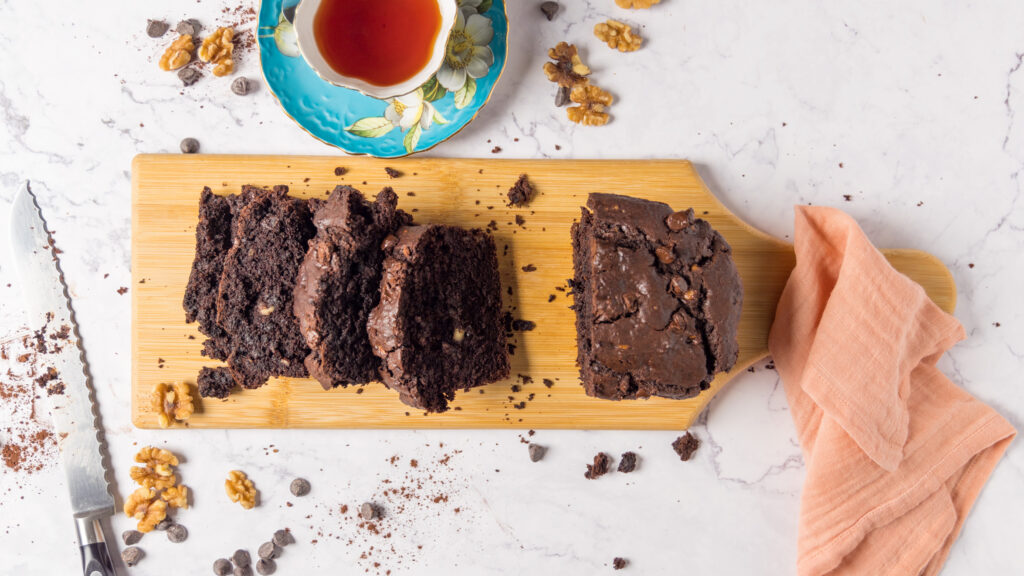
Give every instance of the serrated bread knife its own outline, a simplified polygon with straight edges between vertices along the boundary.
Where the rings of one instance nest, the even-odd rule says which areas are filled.
[[[114,513],[114,500],[110,493],[103,463],[94,399],[89,386],[83,351],[54,245],[34,196],[27,182],[17,195],[12,208],[10,226],[13,261],[20,275],[29,323],[33,329],[43,329],[46,335],[61,334],[58,339],[46,338],[46,362],[57,371],[57,377],[64,385],[64,393],[50,395],[52,418],[70,493],[70,500],[78,535],[85,576],[115,576],[104,535],[103,521]]]

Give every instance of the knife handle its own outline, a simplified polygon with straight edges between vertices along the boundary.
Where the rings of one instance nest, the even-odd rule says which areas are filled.
[[[76,525],[80,546],[84,576],[116,576],[113,567],[107,548],[100,518],[76,518]]]

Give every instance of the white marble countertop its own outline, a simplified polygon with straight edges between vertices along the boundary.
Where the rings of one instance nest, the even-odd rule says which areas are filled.
[[[797,512],[804,470],[784,394],[772,369],[743,374],[712,402],[693,431],[705,442],[692,462],[682,464],[668,446],[678,432],[538,432],[534,440],[551,448],[544,462],[532,464],[515,431],[139,431],[129,422],[130,338],[130,281],[130,160],[139,152],[175,152],[182,137],[196,136],[207,153],[338,154],[302,131],[282,113],[265,87],[243,99],[208,77],[187,90],[155,64],[163,42],[145,37],[146,18],[196,18],[209,26],[226,17],[223,2],[0,2],[0,209],[0,225],[20,182],[30,179],[54,228],[91,364],[121,496],[131,491],[127,468],[138,445],[166,446],[185,457],[179,473],[194,492],[194,506],[177,517],[191,531],[187,544],[173,545],[159,532],[141,541],[147,555],[131,574],[210,574],[213,560],[244,546],[252,551],[278,528],[289,527],[299,540],[279,560],[279,574],[587,574],[610,572],[612,557],[626,557],[635,574],[792,574],[795,570]],[[722,201],[747,221],[782,238],[792,232],[792,204],[837,205],[855,215],[878,246],[929,249],[952,268],[960,293],[956,315],[970,334],[939,365],[956,381],[1024,429],[1024,392],[1020,377],[1024,347],[1024,209],[1021,190],[1024,168],[1024,4],[1015,1],[769,2],[666,0],[650,12],[622,13],[611,0],[567,1],[554,22],[543,21],[535,0],[509,0],[513,31],[508,68],[491,103],[473,125],[429,154],[440,156],[486,156],[498,144],[507,158],[690,158]],[[50,464],[32,474],[0,470],[0,572],[23,576],[78,573],[79,563],[61,468]],[[1024,564],[1024,444],[1014,443],[977,501],[944,571],[948,575],[1017,573]],[[546,48],[563,39],[580,43],[590,64],[617,97],[613,122],[600,130],[575,127],[551,104],[553,90],[540,71]],[[378,497],[386,479],[417,494],[385,527],[392,537],[368,534],[338,510]],[[593,23],[614,14],[641,25],[649,41],[641,52],[623,56],[599,44],[590,33]],[[6,340],[24,333],[20,290],[8,257],[0,258],[0,332]],[[225,501],[221,482],[228,468],[246,469],[262,492],[262,505],[249,513]],[[643,460],[637,473],[585,481],[584,465],[598,450],[616,455],[636,449]],[[304,499],[290,497],[287,483],[296,475],[310,479],[314,492]],[[259,79],[257,57],[243,54],[239,74]],[[0,443],[12,416],[0,412]],[[113,521],[117,533],[132,525],[121,515]],[[447,468],[435,461],[451,454]]]

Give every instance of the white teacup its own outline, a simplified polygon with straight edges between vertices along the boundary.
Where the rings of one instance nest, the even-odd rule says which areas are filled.
[[[295,12],[294,26],[300,51],[307,62],[321,78],[335,85],[357,90],[369,96],[380,99],[387,99],[410,93],[426,82],[441,66],[443,62],[450,33],[457,19],[458,5],[457,0],[436,0],[440,12],[441,20],[440,30],[432,47],[429,61],[419,72],[401,83],[385,86],[374,85],[361,79],[343,75],[334,70],[322,55],[315,37],[314,20],[322,0],[302,0]]]

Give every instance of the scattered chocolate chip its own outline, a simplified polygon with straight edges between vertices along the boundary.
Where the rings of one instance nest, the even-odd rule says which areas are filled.
[[[290,490],[292,494],[298,497],[302,497],[310,493],[311,487],[310,483],[305,478],[295,478],[290,485]]]
[[[334,172],[335,176],[342,176],[347,173],[347,169],[343,167],[335,167]]]
[[[633,451],[629,451],[622,454],[620,462],[617,469],[619,472],[626,473],[633,472],[636,468],[637,456]]]
[[[273,541],[269,541],[262,544],[258,549],[258,556],[263,559],[272,559],[278,557],[280,554],[280,549]]]
[[[290,531],[285,529],[281,529],[276,531],[273,536],[273,543],[280,547],[284,547],[295,542],[295,540]]]
[[[524,331],[532,331],[536,326],[535,322],[527,320],[520,319],[516,319],[512,321],[511,327],[513,331],[521,332]]]
[[[242,549],[238,549],[232,556],[232,560],[234,564],[238,567],[248,567],[251,563],[251,557],[248,551]]]
[[[189,20],[184,20],[178,23],[175,30],[179,35],[190,35],[194,38],[202,30],[201,24],[195,19],[187,19]]]
[[[253,572],[251,567],[247,565],[248,566],[236,566],[233,572],[233,576],[253,576]]]
[[[389,178],[397,178],[402,176],[402,172],[390,167],[385,167],[384,169]]]
[[[587,471],[585,474],[585,478],[590,479],[595,479],[607,473],[610,469],[611,460],[609,456],[603,452],[597,454],[594,458],[593,464],[587,464]]]
[[[169,527],[167,529],[167,538],[173,543],[181,543],[188,539],[188,530],[182,525],[174,523]]]
[[[366,520],[370,520],[374,519],[377,515],[377,511],[374,505],[368,502],[361,504],[359,515],[362,519]]]
[[[213,565],[213,570],[215,575],[220,576],[229,576],[232,572],[232,566],[230,561],[226,559],[221,558],[216,560]]]
[[[188,137],[183,139],[180,144],[180,148],[182,153],[189,154],[195,153],[199,151],[200,145],[198,140],[192,137]]]
[[[519,207],[524,206],[533,198],[535,190],[528,178],[528,174],[521,174],[513,186],[508,190],[507,195],[509,201],[508,206],[515,206]]]
[[[165,21],[159,20],[153,20],[151,19],[147,21],[146,33],[150,38],[158,38],[164,35],[169,28],[169,24]]]
[[[615,557],[612,564],[615,570],[620,570],[624,568],[628,565],[628,561],[620,557]]]
[[[135,566],[145,555],[142,549],[132,546],[122,551],[121,556],[126,566],[131,567]]]
[[[543,459],[546,453],[547,449],[546,447],[535,443],[530,443],[528,447],[529,457],[532,462],[537,462]]]
[[[559,2],[550,1],[546,1],[540,4],[540,9],[548,21],[552,21],[558,12],[560,8]]]
[[[556,93],[555,99],[555,103],[556,107],[561,107],[565,106],[570,103],[571,99],[571,90],[567,87],[559,87]],[[556,149],[560,149],[560,147],[556,145]]]
[[[238,77],[231,83],[230,87],[232,92],[237,95],[242,96],[246,95],[252,91],[255,87],[255,85],[252,81],[245,77]]]
[[[174,524],[173,520],[170,518],[165,518],[159,522],[155,527],[155,529],[160,531],[167,530],[170,526]]]
[[[679,437],[672,443],[672,447],[683,462],[690,460],[694,452],[699,448],[700,442],[698,438],[687,431],[685,434]]]
[[[264,576],[274,574],[276,571],[276,563],[272,559],[266,558],[261,558],[256,564],[256,570],[259,574]]]
[[[131,546],[137,543],[142,539],[144,535],[142,532],[135,530],[127,530],[122,533],[122,540],[126,546]]]
[[[202,73],[194,67],[185,67],[177,72],[177,76],[184,86],[190,86],[194,84],[202,78]]]

